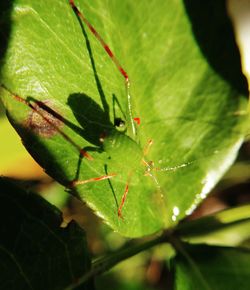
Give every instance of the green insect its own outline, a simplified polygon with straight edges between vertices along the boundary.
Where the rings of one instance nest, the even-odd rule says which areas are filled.
[[[104,151],[110,155],[115,160],[122,156],[127,156],[129,163],[127,167],[128,175],[124,191],[118,209],[118,216],[122,219],[122,209],[125,203],[129,189],[130,181],[134,171],[138,168],[138,165],[145,165],[145,175],[149,175],[152,176],[158,187],[160,185],[152,172],[153,167],[153,163],[146,161],[145,157],[153,140],[149,140],[146,148],[142,149],[135,140],[138,138],[137,127],[140,123],[140,118],[133,116],[130,91],[130,82],[128,74],[121,65],[119,61],[97,31],[81,12],[77,8],[73,0],[70,0],[69,2],[76,15],[82,20],[98,40],[125,80],[125,88],[127,95],[127,102],[129,118],[128,127],[128,133],[131,137],[115,129],[109,131],[100,136],[100,140]],[[73,184],[73,186],[90,182],[98,181],[114,177],[116,173],[110,175],[106,175],[81,181],[77,179]]]
[[[185,167],[189,163],[185,163],[174,167],[162,168],[155,167],[154,162],[148,159],[148,154],[153,143],[153,139],[148,139],[144,147],[140,145],[139,127],[142,119],[138,116],[134,115],[132,103],[132,97],[130,93],[130,79],[126,71],[121,65],[119,61],[110,48],[92,25],[78,9],[73,0],[68,0],[81,26],[85,24],[96,38],[118,70],[124,79],[126,95],[127,110],[126,122],[121,118],[116,118],[113,125],[110,123],[106,129],[100,126],[97,131],[98,137],[98,144],[101,150],[111,159],[113,163],[109,163],[109,158],[107,161],[109,172],[100,176],[95,176],[85,179],[78,178],[78,176],[67,184],[68,187],[73,188],[89,183],[99,182],[113,178],[117,179],[122,176],[122,183],[123,191],[120,200],[116,201],[118,217],[126,221],[126,216],[123,215],[123,210],[130,192],[133,185],[138,183],[135,178],[136,174],[140,184],[145,182],[140,176],[145,176],[151,179],[150,191],[147,187],[148,192],[157,192],[164,206],[164,195],[156,174],[159,172],[175,170],[181,167]],[[14,93],[10,89],[3,85],[4,88],[14,97],[16,101],[23,103],[32,109],[32,111],[26,123],[27,127],[32,128],[35,133],[48,139],[56,133],[60,133],[63,138],[76,148],[82,158],[95,162],[95,159],[87,149],[83,149],[70,138],[61,128],[61,124],[67,124],[67,120],[63,118],[51,104],[33,99],[25,99]],[[116,164],[115,171],[111,172],[112,164]]]

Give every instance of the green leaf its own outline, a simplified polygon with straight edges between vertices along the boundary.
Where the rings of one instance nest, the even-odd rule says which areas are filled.
[[[10,92],[2,91],[2,96],[11,122],[20,134],[27,149],[49,174],[67,187],[73,179],[86,180],[112,174],[117,174],[112,178],[76,186],[74,191],[114,229],[121,234],[132,237],[150,234],[173,225],[192,211],[208,193],[232,163],[242,142],[246,125],[247,99],[241,94],[246,92],[241,76],[239,59],[223,4],[219,1],[210,1],[200,7],[199,2],[165,1],[155,0],[146,4],[130,0],[122,1],[95,0],[91,4],[87,1],[76,1],[76,4],[108,44],[131,79],[132,117],[139,117],[138,136],[131,134],[128,100],[123,78],[108,55],[95,37],[83,23],[84,33],[75,14],[66,0],[36,2],[29,0],[16,0],[13,7],[11,33],[2,74],[2,83]],[[51,115],[43,111],[53,124],[52,126],[23,103],[14,98],[13,93],[35,104],[34,100],[43,101],[47,107],[56,112]],[[122,211],[123,219],[118,218],[117,212],[127,184],[129,189]],[[147,167],[142,162],[143,150],[152,139],[153,143],[144,159],[149,163]],[[120,118],[126,123],[127,131],[115,127],[115,118]],[[86,150],[94,159],[79,158],[80,152],[78,146]],[[99,139],[104,132],[106,136],[103,146]]]
[[[27,193],[1,177],[0,182],[0,218],[1,222],[0,227],[0,274],[0,288],[12,290],[31,289],[46,289],[51,290],[62,289],[72,283],[90,269],[90,260],[87,248],[85,233],[75,222],[71,222],[66,228],[61,228],[62,219],[61,214],[54,206],[52,206],[39,196],[32,193]],[[91,284],[83,286],[81,289],[93,289]]]
[[[186,222],[177,226],[176,230],[179,236],[186,241],[192,244],[204,244],[226,246],[238,246],[242,244],[246,241],[250,239],[250,204],[241,206],[225,210],[209,216],[203,217],[199,219],[191,221]]]
[[[175,261],[174,261],[176,269],[175,278],[175,290],[224,290],[231,290],[238,289],[245,290],[249,289],[250,265],[250,252],[246,250],[230,248],[226,248],[202,246],[190,246],[183,249],[185,252],[185,257],[180,255],[176,257]]]

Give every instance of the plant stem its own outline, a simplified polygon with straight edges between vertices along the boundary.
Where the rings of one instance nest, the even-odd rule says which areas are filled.
[[[98,259],[92,264],[92,268],[75,282],[70,285],[63,290],[72,290],[88,281],[90,279],[105,272],[110,269],[114,266],[123,261],[137,254],[154,246],[165,242],[169,242],[169,236],[171,235],[170,231],[165,231],[162,235],[152,239],[148,241],[140,242],[142,243],[135,244],[129,247],[124,247],[120,249],[113,253]]]

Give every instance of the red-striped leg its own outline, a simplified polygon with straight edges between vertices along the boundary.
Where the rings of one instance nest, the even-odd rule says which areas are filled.
[[[44,121],[45,122],[58,133],[78,151],[82,157],[84,157],[89,160],[93,160],[93,158],[89,153],[84,150],[77,144],[66,134],[64,133],[58,124],[57,120],[62,121],[63,119],[59,114],[46,106],[43,102],[35,100],[31,102],[13,92],[8,88],[4,85],[2,84],[1,86],[17,101],[27,106],[34,112],[40,116]]]
[[[128,177],[124,192],[122,197],[121,200],[118,210],[118,217],[123,219],[122,212],[123,207],[125,203],[129,189],[129,185],[131,177],[131,172]]]
[[[74,2],[74,0],[69,0],[69,3],[76,14],[86,25],[100,43],[119,71],[123,77],[125,81],[125,86],[127,98],[128,106],[128,110],[130,121],[131,130],[134,137],[136,137],[136,133],[137,135],[134,119],[139,125],[138,121],[141,118],[133,118],[132,112],[132,108],[130,90],[130,81],[129,77],[127,73],[121,65],[118,59],[114,54],[110,48],[100,35],[92,25],[87,19],[83,13],[79,11]]]
[[[71,182],[70,187],[75,187],[73,186],[81,185],[92,182],[101,181],[107,179],[109,179],[117,175],[115,174],[108,174],[110,175],[99,176],[101,177],[96,177],[85,180],[75,180]]]

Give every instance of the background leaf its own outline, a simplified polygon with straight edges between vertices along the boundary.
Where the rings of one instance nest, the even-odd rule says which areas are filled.
[[[77,5],[111,47],[130,76],[133,114],[141,119],[137,151],[141,152],[150,138],[153,142],[146,159],[154,162],[154,169],[159,168],[165,171],[151,170],[158,182],[145,175],[145,165],[134,161],[135,151],[133,141],[127,137],[128,131],[120,135],[122,151],[101,152],[99,137],[105,130],[110,133],[114,131],[114,119],[118,117],[129,123],[126,92],[123,78],[97,40],[87,29],[85,36],[67,0],[37,2],[26,0],[14,1],[11,32],[5,64],[2,70],[2,83],[12,92],[22,97],[42,101],[62,117],[50,117],[72,141],[89,152],[94,160],[80,159],[78,150],[59,131],[47,126],[25,105],[17,101],[7,92],[3,90],[2,95],[10,120],[20,134],[27,149],[49,174],[64,185],[75,179],[84,180],[112,173],[118,174],[113,179],[76,186],[75,193],[83,199],[115,230],[126,236],[143,236],[173,225],[192,211],[208,193],[233,161],[242,142],[246,124],[246,87],[241,75],[239,60],[223,1],[207,1],[205,7],[202,1],[164,1],[155,0],[146,4],[127,0],[122,2],[97,0],[90,4],[86,1],[76,1]],[[118,218],[117,209],[130,175],[128,196],[123,209],[124,220]],[[45,133],[40,131],[40,127],[45,128]]]
[[[249,289],[249,278],[250,266],[249,268],[250,255],[249,251],[245,250],[231,248],[200,246],[185,246],[186,258],[180,255],[175,259],[176,275],[176,283],[175,290],[196,290],[200,289],[207,290],[211,289],[216,290],[222,290],[226,289],[231,290],[238,288],[245,290]]]
[[[213,215],[206,216],[199,219],[183,223],[177,226],[177,231],[180,236],[186,241],[192,244],[204,244],[226,246],[239,246],[243,244],[250,239],[250,205],[245,205],[233,208],[219,212]]]
[[[0,252],[1,260],[0,267],[1,271],[0,280],[0,289],[11,289],[15,290],[28,289],[47,289],[49,290],[62,289],[72,283],[83,274],[90,269],[90,260],[86,243],[85,233],[75,222],[71,222],[66,228],[61,228],[62,219],[61,214],[56,208],[37,195],[31,193],[27,193],[1,177],[0,182],[0,216],[1,220],[0,231]],[[93,289],[90,283],[78,289]]]

